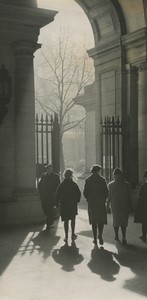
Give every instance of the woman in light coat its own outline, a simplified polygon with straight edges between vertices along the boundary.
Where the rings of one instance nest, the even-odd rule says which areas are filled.
[[[144,182],[141,186],[139,192],[139,196],[136,207],[135,216],[135,223],[141,223],[142,225],[142,234],[138,237],[144,242],[146,242],[147,232],[147,170],[145,170],[144,175]]]
[[[113,223],[115,235],[115,240],[119,241],[119,227],[121,227],[122,235],[122,243],[125,244],[127,243],[126,238],[126,228],[128,225],[129,214],[130,214],[132,207],[132,196],[131,189],[129,183],[124,180],[122,169],[116,168],[113,173],[114,179],[113,181],[109,183],[108,187],[109,191],[109,193],[107,205],[108,209],[111,202],[111,206],[113,218]]]

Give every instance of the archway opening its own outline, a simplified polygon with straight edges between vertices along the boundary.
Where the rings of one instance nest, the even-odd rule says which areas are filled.
[[[85,110],[82,106],[74,104],[74,98],[84,92],[84,87],[87,85],[92,83],[94,79],[94,71],[93,60],[87,55],[87,50],[94,46],[94,39],[92,29],[88,19],[80,6],[72,0],[70,1],[63,0],[57,1],[38,1],[38,6],[46,9],[57,10],[58,12],[53,22],[41,29],[39,40],[42,46],[35,54],[35,76],[36,98],[36,112],[40,114],[54,115],[54,112],[58,114],[61,132],[61,147],[63,147],[61,153],[61,159],[63,156],[63,160],[61,163],[61,168],[68,167],[74,167],[77,172],[83,172],[85,169]]]

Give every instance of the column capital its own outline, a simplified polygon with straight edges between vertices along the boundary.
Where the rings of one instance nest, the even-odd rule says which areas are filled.
[[[147,62],[143,62],[145,63],[141,63],[138,67],[139,67],[139,72],[146,71],[147,71]]]
[[[125,67],[127,72],[132,73],[137,73],[138,71],[138,67],[134,65],[128,64],[126,64]]]
[[[18,41],[20,42],[16,42],[14,45],[15,53],[17,55],[26,55],[33,56],[34,52],[41,47],[41,44],[34,43],[29,41]]]

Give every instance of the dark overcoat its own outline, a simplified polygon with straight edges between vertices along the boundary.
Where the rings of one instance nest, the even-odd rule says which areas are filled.
[[[50,174],[49,175],[46,171],[45,173],[43,173],[40,180],[38,184],[38,188],[41,201],[43,211],[46,216],[50,215],[50,212],[53,207],[55,204],[55,193],[59,184],[60,184],[60,178],[58,174],[54,172],[53,172]]]
[[[107,224],[107,218],[106,207],[105,203],[108,195],[108,190],[106,182],[104,178],[98,174],[92,174],[85,180],[85,184],[83,193],[88,203],[88,209],[89,223],[92,224],[94,223],[99,224]]]
[[[64,179],[64,180],[58,187],[56,192],[55,199],[56,205],[60,205],[60,213],[62,221],[70,220],[78,214],[78,212],[77,203],[80,202],[81,194],[80,190],[77,184],[71,179]]]
[[[132,197],[131,188],[128,182],[127,182],[122,178],[119,180],[110,182],[108,186],[109,188],[109,192],[108,203],[111,203],[111,206],[113,218],[113,226],[119,227],[120,226],[124,226],[125,228],[128,224],[129,215],[132,209]]]
[[[141,185],[139,192],[139,197],[136,205],[135,214],[135,220],[133,220],[137,223],[146,223],[147,225],[147,182],[145,182],[145,183]]]

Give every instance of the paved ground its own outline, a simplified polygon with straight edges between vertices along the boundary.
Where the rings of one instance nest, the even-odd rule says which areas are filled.
[[[134,224],[133,217],[131,217],[127,235],[128,245],[124,246],[119,242],[114,241],[111,215],[108,215],[108,224],[105,228],[104,233],[104,238],[105,242],[103,248],[95,247],[92,242],[92,237],[91,228],[88,223],[87,212],[85,202],[82,201],[77,219],[76,230],[78,237],[74,245],[69,239],[69,245],[65,245],[63,241],[64,236],[63,223],[59,220],[56,221],[54,227],[48,232],[44,230],[43,226],[29,226],[17,228],[6,229],[0,232],[0,271],[1,275],[0,286],[0,300],[77,300],[116,300],[134,300],[139,300],[146,299],[147,295],[147,244],[145,244],[138,239],[138,235],[140,232],[140,225]]]

